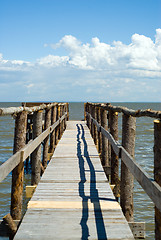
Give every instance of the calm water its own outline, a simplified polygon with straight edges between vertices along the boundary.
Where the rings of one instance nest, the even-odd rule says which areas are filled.
[[[153,177],[153,122],[154,119],[146,117],[147,118],[141,117],[143,118],[137,118],[136,144],[135,151],[135,158],[138,163]],[[140,222],[146,222],[146,239],[154,239],[154,206],[150,199],[144,192],[137,182],[135,182],[134,191],[134,207],[135,221]],[[0,119],[0,164],[7,160],[12,154],[13,139],[14,127],[14,120],[9,116],[1,116]],[[10,211],[10,193],[11,173],[0,185],[0,219]],[[150,108],[154,110],[161,110],[161,103],[111,103],[114,105],[125,106],[132,109],[145,109]],[[70,103],[69,109],[70,111],[70,120],[79,120],[84,118],[84,103]],[[20,106],[20,103],[0,103],[0,107],[16,106]],[[25,181],[24,185],[30,184],[30,175],[25,173]],[[24,212],[26,207],[25,206],[28,200],[24,198]],[[120,127],[119,138],[120,143],[121,141],[121,127]],[[119,127],[121,124],[121,114],[119,120]],[[9,239],[7,238],[1,238],[0,236],[0,240]]]

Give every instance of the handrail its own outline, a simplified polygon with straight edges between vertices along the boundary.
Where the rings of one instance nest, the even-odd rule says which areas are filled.
[[[86,114],[90,117],[93,122],[97,127],[97,131],[102,133],[110,142],[112,146],[114,151],[116,154],[117,155],[119,156],[121,147],[120,148],[120,143],[116,142],[111,134],[100,125],[87,111]]]
[[[121,158],[125,164],[131,172],[135,178],[139,183],[156,206],[161,212],[161,188],[157,182],[149,176],[147,172],[142,169],[139,164],[137,164],[127,151],[116,141],[114,139],[112,135],[106,130],[87,112],[86,113],[87,115],[97,127],[97,131],[99,132],[99,131],[108,139],[112,146],[114,151],[119,158],[121,155]]]
[[[161,120],[161,111],[157,111],[150,109],[140,110],[142,109],[137,110],[129,109],[126,107],[118,106],[114,106],[109,103],[88,103],[90,102],[86,103],[92,105],[90,106],[101,107],[103,109],[108,111],[111,110],[114,112],[116,112],[121,113],[121,112],[127,115],[129,115],[135,117],[143,117],[160,118]]]
[[[64,120],[67,115],[67,112],[65,112],[65,114],[56,121],[53,125],[48,128],[37,137],[35,139],[30,141],[29,143],[25,145],[25,147],[20,150],[13,155],[6,161],[0,166],[0,182],[2,182],[9,173],[22,161],[25,161],[30,155],[41,143],[60,123]]]
[[[5,115],[10,115],[17,114],[21,112],[25,111],[29,113],[30,113],[41,110],[48,109],[49,109],[57,105],[59,103],[57,103],[53,102],[55,103],[46,104],[42,104],[38,106],[28,107],[23,106],[19,107],[12,107],[4,108],[0,108],[0,116]]]

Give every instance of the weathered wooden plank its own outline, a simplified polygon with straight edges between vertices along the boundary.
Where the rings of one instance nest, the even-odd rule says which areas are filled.
[[[138,238],[141,239],[145,239],[145,222],[128,222],[128,223],[135,238],[138,239]]]
[[[21,151],[18,152],[11,157],[0,166],[0,182],[2,182],[6,176],[8,176],[9,173],[19,164],[21,156]]]

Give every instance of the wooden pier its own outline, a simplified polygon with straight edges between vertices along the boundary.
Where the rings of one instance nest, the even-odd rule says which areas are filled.
[[[113,240],[122,239],[145,238],[145,223],[134,223],[133,191],[134,179],[136,179],[153,202],[155,206],[155,239],[161,239],[161,111],[154,111],[150,109],[142,110],[135,110],[114,106],[108,103],[104,104],[100,103],[84,103],[84,121],[69,121],[69,103],[25,103],[20,107],[0,108],[0,116],[7,115],[12,115],[15,119],[15,125],[13,155],[0,166],[0,182],[2,182],[12,170],[11,201],[10,213],[3,217],[3,221],[0,221],[0,236],[8,236],[12,239],[18,240],[33,239],[31,240],[52,239],[59,239],[63,240],[68,239],[109,239]],[[154,178],[153,180],[143,168],[134,161],[135,145],[136,118],[145,116],[155,118],[154,125]],[[26,186],[26,189],[35,190],[34,194],[28,204],[28,208],[23,218],[22,215],[22,205],[24,180],[24,164],[27,170],[31,165],[31,186]],[[122,113],[122,145],[118,141],[118,114]]]
[[[35,240],[64,239],[85,239],[134,239],[133,235],[120,207],[113,194],[104,172],[96,147],[88,129],[84,121],[67,121],[67,127],[62,137],[57,146],[53,156],[48,166],[39,183],[33,196],[28,204],[28,209],[25,215],[18,231],[14,239],[17,240],[26,240],[30,239]]]

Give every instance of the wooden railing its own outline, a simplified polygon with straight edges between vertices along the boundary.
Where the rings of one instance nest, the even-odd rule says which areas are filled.
[[[12,170],[12,179],[11,202],[11,215],[14,220],[20,220],[22,213],[23,184],[24,166],[24,160],[28,161],[30,156],[32,169],[31,172],[31,185],[37,185],[40,179],[41,174],[47,166],[49,152],[53,153],[56,146],[64,131],[66,127],[66,122],[69,116],[68,109],[68,103],[60,103],[38,104],[35,106],[37,104],[26,103],[21,107],[0,108],[0,116],[5,115],[12,115],[15,119],[14,145],[13,150],[13,156],[12,156],[0,166],[0,183],[5,179]],[[41,151],[41,143],[43,146],[43,151]],[[44,113],[44,119],[42,118]]]
[[[133,110],[122,107],[112,106],[111,104],[85,103],[85,118],[99,152],[101,159],[107,178],[111,180],[111,184],[115,185],[114,189],[114,193],[117,199],[120,197],[120,203],[125,216],[129,222],[133,222],[133,193],[134,183],[133,176],[136,179],[151,199],[155,205],[155,239],[161,239],[161,111],[154,111],[150,109],[144,110]],[[141,117],[143,116],[158,118],[154,122],[154,179],[151,178],[134,160],[135,139],[136,123],[136,117]],[[118,141],[118,113],[122,113],[122,146]],[[119,158],[121,158],[121,177],[119,177]]]

